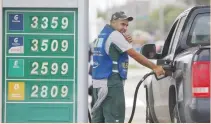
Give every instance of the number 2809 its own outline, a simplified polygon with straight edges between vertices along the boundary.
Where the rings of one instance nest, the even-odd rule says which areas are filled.
[[[52,86],[50,89],[49,87],[45,85],[39,88],[39,86],[37,85],[33,85],[32,88],[31,97],[34,98],[38,98],[40,96],[42,98],[53,97],[51,98],[60,97],[64,98],[67,97],[68,93],[68,88],[67,86],[63,86],[60,88],[57,86]]]

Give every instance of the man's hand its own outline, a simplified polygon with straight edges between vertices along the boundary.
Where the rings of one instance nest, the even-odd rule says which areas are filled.
[[[164,75],[165,75],[165,72],[163,68],[161,67],[163,66],[156,66],[156,67],[152,69],[155,73],[157,76]]]
[[[128,34],[123,34],[123,35],[128,42],[131,43],[133,41],[132,37]]]

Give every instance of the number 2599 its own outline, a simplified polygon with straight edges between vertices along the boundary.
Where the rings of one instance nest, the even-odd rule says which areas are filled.
[[[37,75],[39,74],[38,69],[39,71],[40,69],[37,68],[39,68],[39,64],[38,62],[34,62],[32,63],[32,67],[31,74],[33,75]],[[46,75],[48,73],[48,69],[49,65],[48,62],[43,62],[41,68],[40,74],[41,73],[42,75]],[[58,73],[59,67],[57,63],[52,63],[51,68],[51,74],[54,75]],[[63,63],[61,66],[61,74],[64,75],[68,73],[68,65],[67,63]]]

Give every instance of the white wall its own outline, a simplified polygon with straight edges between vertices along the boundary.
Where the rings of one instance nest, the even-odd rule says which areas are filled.
[[[96,38],[97,32],[97,2],[94,0],[89,0],[89,41],[87,42],[91,42]]]

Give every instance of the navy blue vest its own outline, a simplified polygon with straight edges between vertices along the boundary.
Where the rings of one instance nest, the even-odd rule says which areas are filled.
[[[107,40],[107,39],[112,32],[115,31],[113,28],[108,25],[106,25],[103,29],[98,37],[97,41],[95,43],[94,48],[93,59],[92,76],[93,79],[106,79],[111,75],[114,70],[112,72],[112,65],[114,64],[118,64],[118,69],[117,71],[120,75],[122,79],[127,79],[128,61],[128,54],[125,52],[121,54],[118,60],[118,62],[113,62],[109,55],[108,56],[105,50],[105,44]]]

